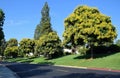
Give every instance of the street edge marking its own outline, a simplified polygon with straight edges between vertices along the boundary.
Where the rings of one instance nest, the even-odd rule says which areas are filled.
[[[83,67],[71,66],[59,65],[53,65],[56,66],[63,67],[74,68],[86,69],[89,69],[87,67]]]

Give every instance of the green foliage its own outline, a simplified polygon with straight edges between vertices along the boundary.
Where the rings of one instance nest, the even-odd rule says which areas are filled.
[[[7,47],[9,47],[18,46],[18,42],[17,39],[13,38],[12,38],[8,41],[7,42]]]
[[[16,58],[18,55],[18,46],[15,46],[11,47],[7,47],[4,52],[5,57],[8,58]]]
[[[78,46],[79,45],[88,44],[90,46],[91,50],[91,58],[93,58],[93,47],[96,45],[102,45],[106,43],[107,42],[111,42],[109,43],[113,42],[113,41],[117,36],[116,30],[114,26],[113,26],[111,22],[110,17],[109,17],[105,15],[104,15],[98,11],[98,9],[86,6],[78,6],[74,11],[74,12],[67,17],[64,22],[65,26],[65,30],[63,34],[64,39],[63,42],[64,45],[70,44],[74,47]]]
[[[1,42],[4,38],[4,33],[2,28],[0,28],[0,46],[2,43]]]
[[[1,8],[0,11],[0,27],[1,29],[4,23],[5,14],[4,13]]]
[[[22,56],[28,56],[26,55],[30,53],[34,53],[34,51],[35,41],[27,38],[25,38],[21,40],[19,44],[19,49],[20,53],[18,53]]]
[[[1,44],[1,40],[5,38],[4,37],[3,26],[5,18],[5,15],[3,11],[2,10],[1,8],[0,10],[0,46]]]
[[[89,49],[84,46],[79,46],[78,49],[78,53],[79,51],[80,55],[86,55],[86,53],[88,50]]]
[[[41,26],[38,24],[35,30],[34,37],[35,40],[38,40],[40,36],[41,32]]]
[[[18,56],[18,43],[17,39],[13,38],[10,39],[10,40],[5,43],[7,44],[3,44],[6,46],[4,52],[4,56],[8,58],[13,57],[14,58]]]
[[[63,34],[64,39],[63,43],[66,44],[71,44],[77,46],[75,45],[80,45],[86,43],[88,44],[91,43],[95,45],[96,44],[103,44],[105,42],[112,42],[117,36],[117,34],[115,28],[112,24],[110,19],[111,18],[107,16],[102,14],[98,11],[98,9],[86,6],[78,6],[74,11],[74,12],[67,17],[64,22],[65,26],[65,30]]]
[[[3,56],[4,55],[4,51],[6,47],[6,43],[5,39],[2,39],[1,42],[0,51],[0,55]]]
[[[62,52],[61,41],[58,36],[56,32],[52,32],[47,35],[44,35],[41,37],[40,38],[37,42],[36,50],[37,54],[41,55],[45,55],[43,56],[46,57],[48,59],[54,58],[62,55],[63,53]]]
[[[120,39],[116,41],[116,45],[120,47]]]
[[[42,18],[41,19],[40,24],[38,24],[35,30],[34,39],[38,40],[42,35],[47,34],[48,34],[48,33],[53,31],[51,27],[50,19],[49,12],[49,7],[47,3],[48,2],[46,2],[41,11]]]

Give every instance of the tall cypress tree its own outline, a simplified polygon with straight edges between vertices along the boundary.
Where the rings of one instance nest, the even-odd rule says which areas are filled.
[[[3,41],[4,37],[3,27],[5,15],[3,11],[2,10],[1,8],[0,10],[0,46],[2,42],[1,41],[2,39]]]
[[[50,10],[47,2],[46,2],[41,11],[41,15],[42,15],[41,19],[40,24],[38,24],[35,30],[34,39],[38,40],[41,36],[49,33],[53,31],[51,27],[50,19],[49,12]]]
[[[1,8],[0,11],[0,57],[2,55],[3,57],[4,48],[5,50],[5,41],[4,36],[3,27],[5,15],[3,11],[2,10]]]

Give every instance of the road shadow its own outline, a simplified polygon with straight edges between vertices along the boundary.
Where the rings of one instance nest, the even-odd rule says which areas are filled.
[[[13,64],[13,65],[7,65],[8,68],[10,68],[12,71],[16,72],[16,74],[20,76],[20,78],[28,78],[33,76],[36,76],[36,77],[41,75],[45,75],[47,73],[52,71],[51,69],[47,69],[45,67],[48,67],[49,65],[44,65],[44,64],[40,65],[39,64]],[[43,69],[44,68],[44,69]]]
[[[52,77],[55,78],[120,78],[120,75],[116,75],[104,74],[105,75],[101,74],[89,73],[71,73],[71,74],[60,76]]]

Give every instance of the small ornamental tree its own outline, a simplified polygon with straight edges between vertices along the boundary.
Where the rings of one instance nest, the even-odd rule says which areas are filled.
[[[33,53],[34,55],[34,48],[35,44],[34,40],[28,39],[29,38],[25,38],[21,40],[19,44],[19,52],[20,50],[19,54],[22,56],[26,56],[30,54],[28,53]]]
[[[10,39],[10,40],[6,42],[6,47],[4,51],[4,56],[8,58],[13,57],[14,58],[18,56],[18,43],[17,39],[13,38]]]
[[[15,46],[11,47],[7,47],[4,52],[5,57],[8,58],[16,58],[18,55],[18,46]]]
[[[107,16],[99,12],[99,10],[95,8],[86,6],[78,6],[74,11],[74,12],[67,17],[64,22],[65,28],[65,30],[63,34],[64,39],[63,42],[65,45],[70,44],[75,48],[76,46],[84,44],[88,44],[90,46],[91,50],[91,55],[92,59],[93,57],[92,47],[95,45],[99,45],[97,44],[101,45],[105,43],[106,42],[112,42],[117,36],[116,30],[114,26],[111,22],[111,21],[110,17]]]
[[[61,45],[61,41],[58,36],[56,32],[52,32],[47,35],[43,35],[42,38],[41,36],[37,43],[36,50],[37,53],[41,55],[45,55],[43,56],[46,57],[48,59],[54,58],[62,55],[63,54]]]

